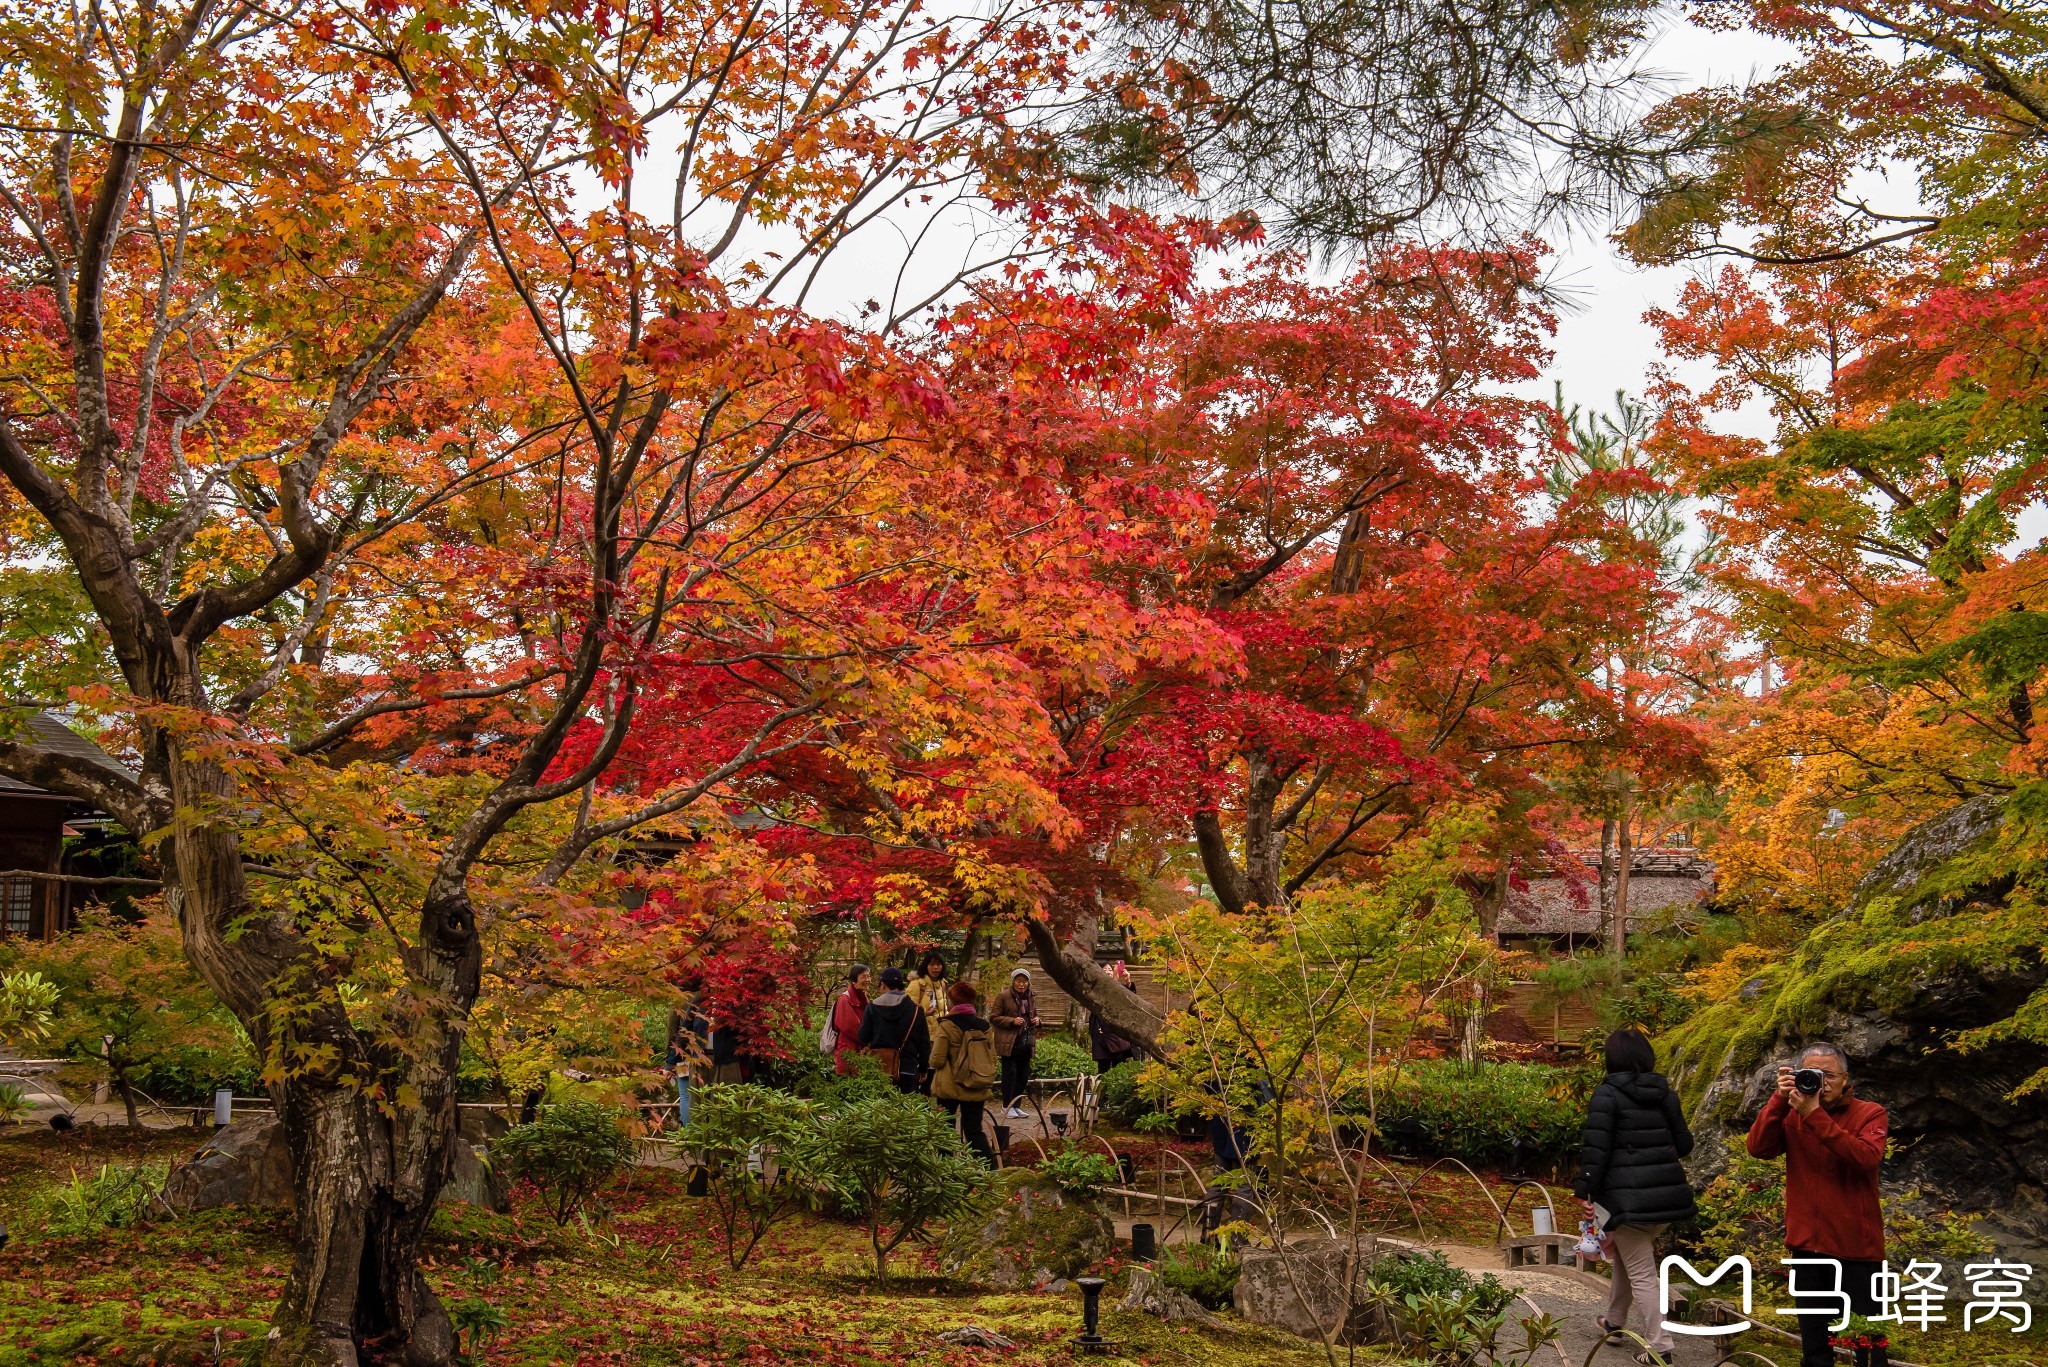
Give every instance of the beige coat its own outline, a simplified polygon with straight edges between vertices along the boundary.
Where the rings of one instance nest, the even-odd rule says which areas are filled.
[[[989,1033],[989,1023],[976,1015],[949,1015],[934,1022],[931,1029],[932,1047],[930,1062],[932,1073],[931,1095],[936,1099],[964,1102],[987,1102],[993,1095],[994,1081],[979,1088],[968,1087],[959,1080],[956,1068],[971,1032]]]
[[[920,1007],[927,1019],[933,1022],[941,1021],[948,1015],[951,1005],[948,994],[950,984],[944,979],[933,981],[920,974],[911,977],[904,990],[907,996]]]

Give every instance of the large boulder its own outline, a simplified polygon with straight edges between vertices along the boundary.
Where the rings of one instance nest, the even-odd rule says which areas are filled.
[[[1896,1147],[1880,1174],[1885,1193],[1925,1212],[1984,1212],[1979,1228],[2007,1252],[2035,1252],[2048,1243],[2048,1095],[2012,1097],[2014,1090],[2048,1063],[2048,1051],[2022,1040],[1997,1043],[1965,1053],[1953,1047],[1955,1034],[2005,1019],[2048,980],[2048,969],[2037,951],[1995,956],[1960,951],[1909,955],[1898,949],[1899,926],[1928,945],[1966,944],[1970,924],[1953,918],[2002,906],[2014,883],[1992,857],[2004,817],[1998,801],[1980,797],[1914,829],[1860,882],[1843,914],[1817,929],[1795,953],[1746,982],[1735,999],[1706,1007],[1669,1037],[1670,1071],[1690,1107],[1699,1144],[1688,1166],[1701,1184],[1722,1172],[1775,1083],[1776,1068],[1814,1040],[1830,1040],[1848,1053],[1858,1095],[1886,1106]]]
[[[1006,1169],[997,1174],[989,1195],[974,1218],[957,1221],[944,1249],[947,1272],[997,1289],[1012,1290],[1029,1287],[1042,1280],[1040,1272],[1058,1280],[1080,1276],[1118,1249],[1114,1222],[1093,1203],[1063,1189],[1029,1169]]]
[[[1354,1250],[1350,1241],[1326,1238],[1297,1241],[1278,1248],[1246,1248],[1238,1254],[1240,1272],[1234,1296],[1235,1308],[1245,1320],[1321,1341],[1325,1332],[1333,1333],[1338,1342],[1361,1342],[1371,1339],[1371,1313],[1362,1303],[1364,1283],[1376,1255],[1376,1241],[1368,1234]]]
[[[216,1132],[185,1162],[172,1170],[161,1192],[161,1201],[173,1211],[182,1212],[233,1206],[291,1209],[294,1201],[290,1155],[281,1124],[273,1114],[239,1121]],[[477,1205],[501,1212],[510,1210],[508,1184],[489,1162],[488,1149],[464,1136],[456,1140],[455,1173],[442,1192],[442,1200]],[[488,1122],[470,1123],[465,1116],[464,1132],[488,1133]]]
[[[239,1121],[215,1132],[187,1161],[172,1170],[160,1195],[165,1205],[180,1212],[231,1206],[249,1206],[290,1209],[294,1199],[290,1156],[280,1121],[273,1115]]]

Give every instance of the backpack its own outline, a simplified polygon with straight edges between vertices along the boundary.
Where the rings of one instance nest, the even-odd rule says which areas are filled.
[[[991,1029],[969,1030],[962,1026],[954,1025],[962,1037],[953,1059],[953,1082],[958,1089],[969,1092],[984,1091],[994,1086],[999,1072]]]
[[[826,1019],[819,1033],[818,1044],[821,1054],[831,1055],[836,1051],[838,1044],[838,1033],[833,1017],[836,1012],[836,1002],[833,1011],[828,1011]]]

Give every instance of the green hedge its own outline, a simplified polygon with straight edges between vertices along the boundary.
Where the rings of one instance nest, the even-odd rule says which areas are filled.
[[[1040,1038],[1035,1042],[1030,1075],[1036,1078],[1067,1078],[1092,1075],[1096,1072],[1096,1064],[1088,1051],[1064,1035],[1052,1034]]]
[[[1471,1163],[1499,1163],[1509,1158],[1516,1138],[1533,1141],[1544,1156],[1561,1157],[1577,1150],[1586,1113],[1577,1078],[1567,1070],[1532,1064],[1493,1063],[1469,1067],[1445,1059],[1414,1063],[1379,1097],[1378,1124],[1383,1133],[1395,1122],[1411,1117],[1429,1129],[1433,1152]]]

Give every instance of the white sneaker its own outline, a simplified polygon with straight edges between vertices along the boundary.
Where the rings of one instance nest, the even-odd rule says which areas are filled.
[[[1026,1118],[1026,1113],[1021,1107],[1011,1107],[1007,1112],[1007,1118],[1014,1119],[1021,1119]]]

